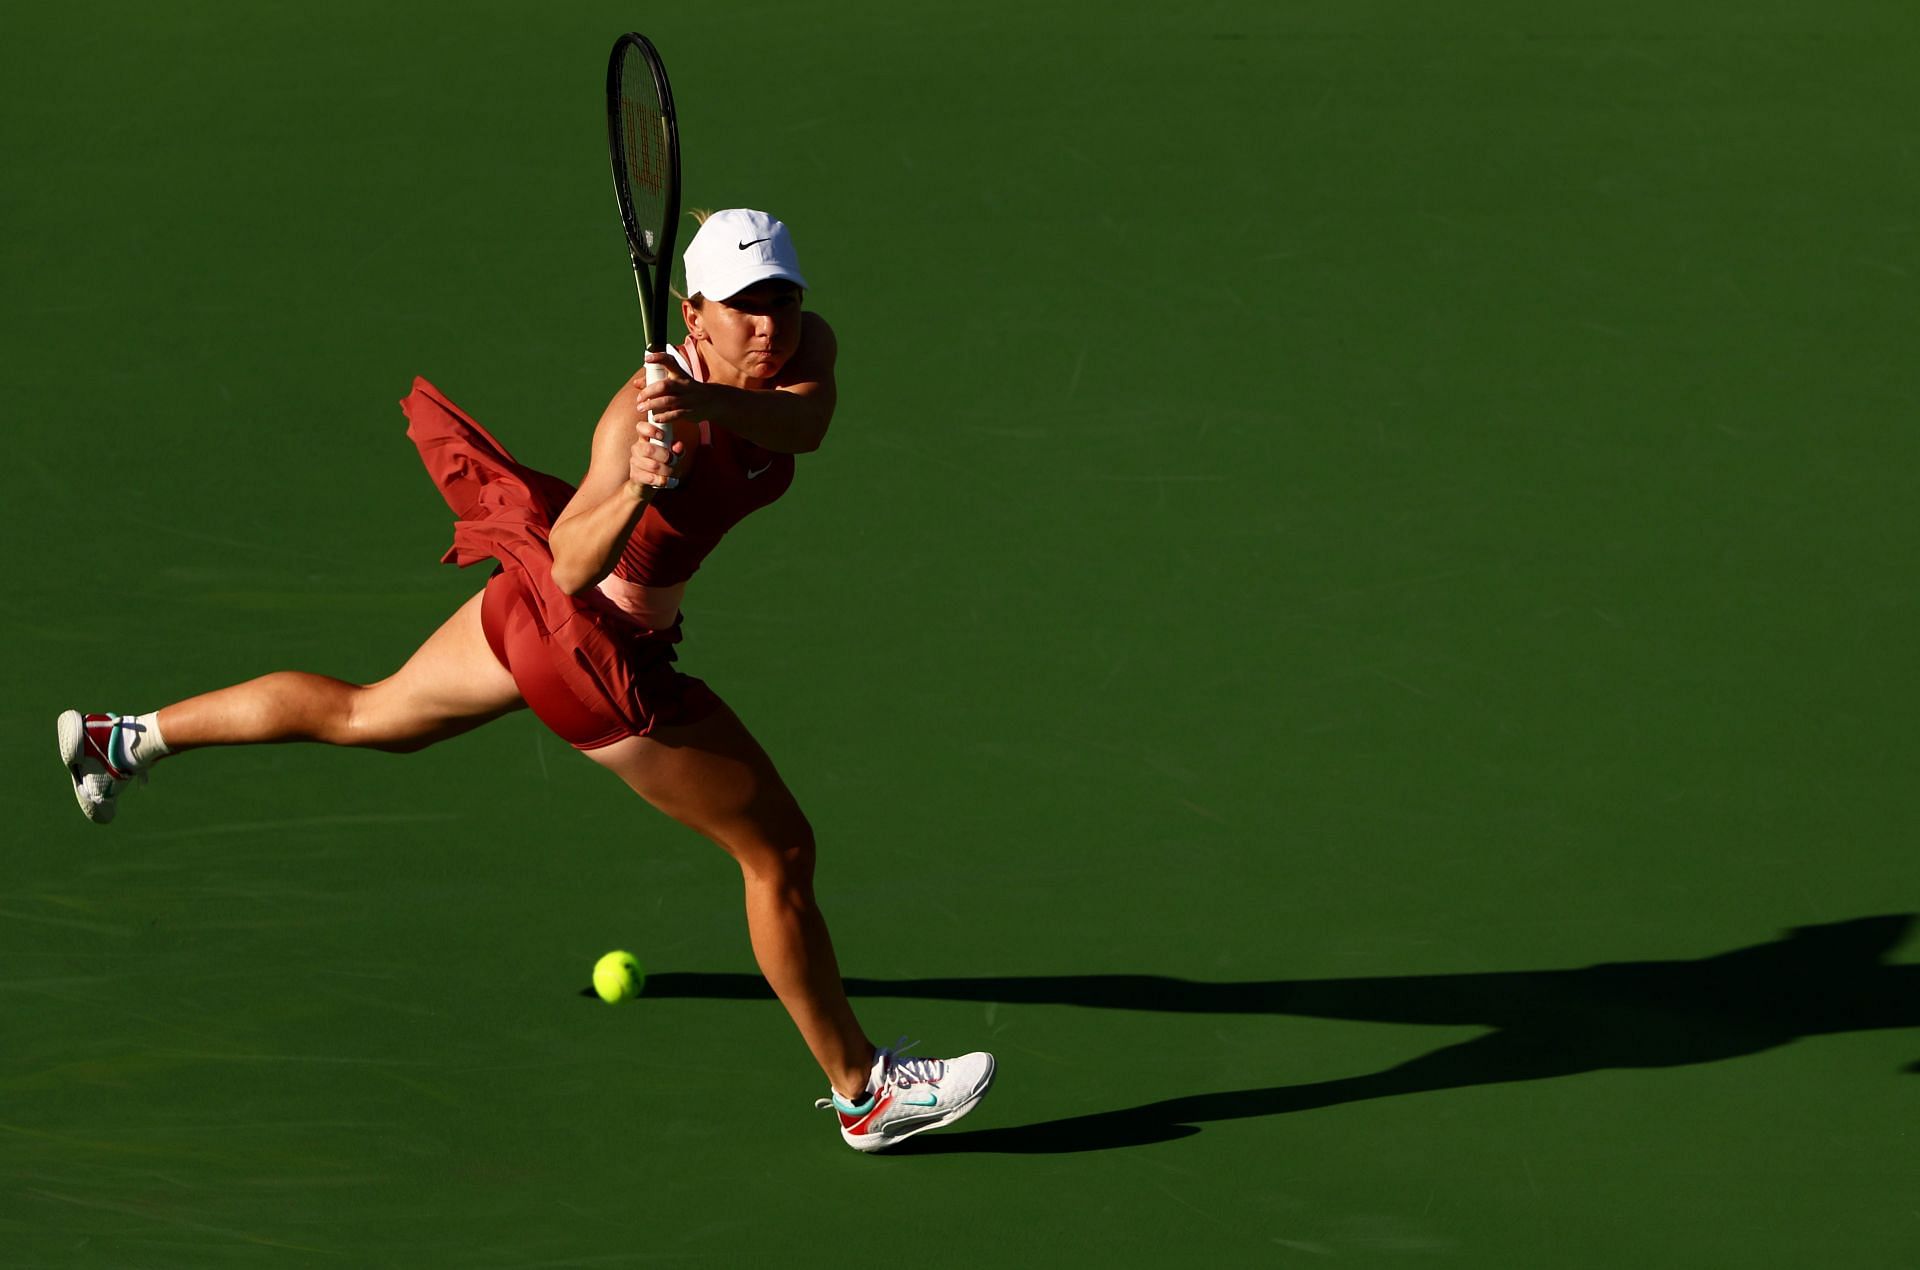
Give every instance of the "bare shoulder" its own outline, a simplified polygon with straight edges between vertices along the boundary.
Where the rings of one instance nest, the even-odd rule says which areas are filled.
[[[830,348],[837,347],[837,341],[832,327],[825,317],[816,311],[808,310],[802,314],[802,347],[817,339]]]
[[[810,382],[830,382],[837,359],[837,338],[832,327],[822,315],[810,310],[802,313],[802,332],[799,347],[794,357],[782,371],[779,380],[780,386]]]

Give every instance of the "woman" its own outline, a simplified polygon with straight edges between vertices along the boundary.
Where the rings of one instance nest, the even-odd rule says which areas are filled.
[[[733,856],[743,872],[750,937],[758,964],[829,1080],[844,1140],[872,1152],[967,1114],[990,1087],[994,1059],[980,1052],[952,1060],[914,1059],[872,1046],[854,1017],[811,885],[816,848],[809,824],[766,754],[731,710],[706,685],[674,668],[682,598],[699,563],[732,524],[782,495],[794,477],[794,455],[818,449],[835,409],[835,336],[824,319],[802,309],[804,281],[786,226],[765,213],[734,208],[707,217],[685,251],[687,344],[646,358],[667,371],[660,383],[634,377],[610,402],[595,431],[589,470],[578,488],[518,464],[490,435],[422,379],[403,403],[411,436],[457,517],[450,562],[498,561],[496,573],[390,678],[365,686],[302,672],[280,672],[136,716],[66,712],[58,722],[60,749],[81,808],[96,824],[112,820],[120,791],[165,756],[204,746],[302,740],[410,752],[523,707],[662,811],[706,835]]]

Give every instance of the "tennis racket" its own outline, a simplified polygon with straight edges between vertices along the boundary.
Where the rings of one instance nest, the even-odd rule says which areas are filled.
[[[607,73],[608,136],[614,186],[638,292],[647,351],[664,352],[676,222],[679,216],[680,166],[676,118],[670,86],[659,52],[645,36],[627,32],[614,42]],[[650,385],[667,377],[666,366],[647,363],[645,381]],[[667,446],[656,433],[651,438],[655,445]]]

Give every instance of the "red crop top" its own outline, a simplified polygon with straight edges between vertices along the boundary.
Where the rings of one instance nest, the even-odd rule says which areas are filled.
[[[753,511],[775,502],[791,485],[795,471],[795,456],[766,449],[722,428],[702,421],[697,436],[699,451],[688,473],[676,488],[656,493],[643,514],[614,569],[614,577],[653,588],[676,585],[689,579],[727,531]],[[697,381],[705,382],[705,368],[691,342],[684,348],[670,349],[683,370]]]

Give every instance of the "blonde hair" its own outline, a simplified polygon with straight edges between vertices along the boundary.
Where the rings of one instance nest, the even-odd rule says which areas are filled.
[[[676,299],[693,304],[698,309],[704,302],[704,297],[697,294],[690,296],[684,294],[669,284],[669,291]],[[714,214],[712,209],[698,208],[687,209],[686,214],[695,220],[697,225],[704,225],[708,218]]]

